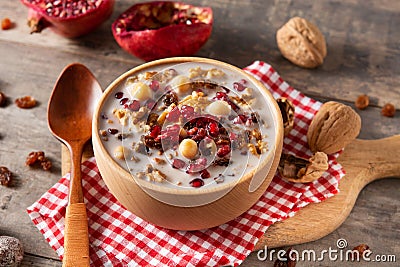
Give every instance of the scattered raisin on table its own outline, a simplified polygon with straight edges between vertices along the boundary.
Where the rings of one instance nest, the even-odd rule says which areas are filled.
[[[34,151],[30,153],[29,154],[25,162],[27,166],[31,166],[31,167],[40,165],[45,171],[50,170],[52,166],[52,162],[47,158],[45,157],[45,153],[42,151]]]
[[[12,23],[10,19],[6,17],[7,18],[2,19],[1,24],[1,26],[2,30],[6,30],[11,29],[12,25]]]
[[[381,111],[381,113],[383,116],[390,117],[394,117],[396,110],[393,104],[389,103],[386,103],[383,107]]]
[[[6,167],[2,166],[0,166],[0,183],[1,185],[8,186],[10,183],[12,178],[12,174],[10,170]]]
[[[355,102],[356,109],[357,108],[359,109],[362,110],[368,107],[369,105],[369,96],[365,94],[359,96],[358,97]]]
[[[358,259],[362,259],[363,255],[365,251],[369,250],[369,246],[366,244],[361,244],[353,248],[353,251],[357,251],[358,253]],[[355,260],[354,258],[353,260]]]
[[[18,98],[15,100],[15,104],[20,108],[28,109],[31,108],[35,107],[37,103],[35,99],[31,96],[23,96],[25,97]]]
[[[0,107],[4,107],[6,103],[6,95],[4,93],[0,92]]]
[[[293,259],[293,260],[290,258],[291,254],[292,253],[290,253],[292,249],[290,247],[286,252],[283,258],[287,259],[286,260],[282,260],[278,259],[274,262],[274,267],[295,267],[297,262],[296,259]]]

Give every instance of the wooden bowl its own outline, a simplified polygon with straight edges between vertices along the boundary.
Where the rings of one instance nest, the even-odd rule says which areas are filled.
[[[123,74],[110,84],[104,93],[96,109],[93,121],[93,148],[98,167],[103,179],[111,192],[125,208],[141,218],[156,225],[175,230],[196,230],[214,227],[230,221],[248,210],[261,196],[265,192],[275,173],[278,165],[281,153],[283,140],[283,128],[280,110],[275,100],[264,85],[253,77],[237,67],[216,60],[193,57],[180,57],[163,59],[143,64],[132,69]],[[99,134],[101,115],[106,100],[114,96],[116,90],[122,86],[128,77],[149,71],[158,71],[174,65],[188,62],[211,64],[217,67],[224,68],[243,76],[255,86],[263,96],[266,109],[269,109],[270,119],[267,123],[271,129],[272,133],[269,137],[268,150],[256,170],[246,173],[234,183],[223,184],[214,187],[183,190],[178,190],[145,181],[139,181],[133,178],[130,172],[121,166],[106,149]]]

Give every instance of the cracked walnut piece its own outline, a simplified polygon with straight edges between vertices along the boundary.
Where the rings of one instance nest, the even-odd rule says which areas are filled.
[[[300,17],[295,17],[291,19],[277,31],[276,38],[278,47],[284,57],[296,65],[306,68],[314,68],[320,65],[322,65],[323,61],[327,54],[326,42],[324,37],[316,25]]]
[[[290,155],[286,154],[282,154],[279,165],[278,170],[282,177],[291,182],[298,183],[305,183],[312,182],[316,180],[321,177],[324,172],[329,168],[327,155],[323,152],[317,152],[308,160]]]
[[[331,101],[324,103],[313,119],[309,127],[307,134],[307,140],[312,152],[321,151],[327,154],[334,153],[342,149],[357,137],[361,129],[361,118],[351,107],[334,101]]]

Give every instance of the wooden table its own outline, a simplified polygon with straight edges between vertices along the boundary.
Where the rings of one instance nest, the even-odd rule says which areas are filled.
[[[380,108],[388,101],[400,108],[400,2],[396,0],[364,1],[359,0],[337,1],[289,1],[252,1],[204,0],[200,1],[186,1],[193,4],[208,5],[213,8],[215,20],[212,36],[204,47],[198,52],[198,56],[214,58],[242,67],[247,66],[255,60],[263,60],[271,64],[289,84],[306,94],[322,101],[335,100],[352,105],[358,95],[365,93],[371,97],[371,105],[367,110],[359,111],[363,124],[359,138],[376,139],[400,133],[400,113],[392,119],[380,116]],[[64,66],[72,62],[81,62],[91,70],[104,88],[114,79],[127,70],[144,62],[122,51],[112,37],[110,26],[113,20],[135,1],[121,0],[117,1],[112,18],[102,25],[96,32],[76,40],[64,39],[47,30],[40,34],[30,35],[26,23],[27,9],[18,1],[1,1],[0,18],[10,17],[16,25],[9,31],[0,31],[0,89],[9,97],[10,103],[4,108],[0,108],[0,164],[8,167],[16,176],[12,187],[0,187],[0,235],[15,236],[21,240],[25,248],[24,266],[62,266],[57,256],[30,220],[26,212],[26,207],[32,204],[60,178],[61,161],[60,143],[47,131],[46,112],[48,98],[56,79]],[[362,192],[351,214],[341,227],[326,237],[310,243],[293,246],[299,251],[306,249],[322,250],[336,247],[337,238],[345,238],[351,247],[366,242],[376,253],[397,255],[397,261],[400,261],[400,179],[385,179],[370,184]],[[313,70],[301,69],[284,59],[277,48],[275,37],[276,30],[292,16],[300,16],[316,23],[326,37],[328,48],[328,55],[323,66]],[[52,172],[28,169],[24,162],[28,153],[35,150],[44,150],[54,163]],[[16,98],[25,95],[32,95],[39,101],[39,105],[31,110],[18,109],[13,103]],[[273,266],[272,262],[259,262],[256,253],[252,253],[242,266]],[[312,266],[337,266],[326,259]],[[297,266],[310,266],[310,262],[300,262]]]

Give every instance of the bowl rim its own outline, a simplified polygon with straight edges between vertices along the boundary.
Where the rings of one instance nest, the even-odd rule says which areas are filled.
[[[125,72],[119,76],[108,85],[96,106],[93,116],[92,127],[92,139],[95,138],[101,150],[102,155],[118,169],[118,173],[128,174],[135,183],[144,191],[151,190],[160,193],[179,195],[195,195],[214,194],[229,189],[226,193],[230,191],[236,186],[251,180],[254,175],[256,170],[262,170],[269,162],[274,160],[279,143],[283,141],[283,125],[281,113],[278,104],[266,86],[247,72],[233,65],[214,59],[199,57],[171,57],[148,62],[137,66]],[[116,87],[125,82],[127,78],[137,73],[153,67],[158,67],[164,65],[187,63],[191,62],[207,63],[216,66],[221,65],[235,72],[239,72],[244,76],[250,80],[257,86],[257,90],[263,90],[267,99],[266,101],[271,104],[271,108],[273,123],[270,127],[275,127],[275,131],[274,146],[268,149],[267,155],[260,165],[248,172],[238,179],[225,184],[220,184],[219,186],[190,189],[176,189],[164,186],[144,180],[140,180],[133,177],[131,173],[124,168],[120,166],[105,148],[99,135],[99,121],[102,107]],[[272,168],[272,164],[264,175],[268,176]],[[143,185],[147,190],[142,189]]]

